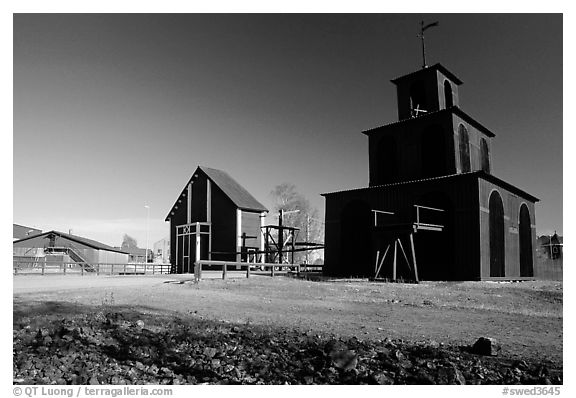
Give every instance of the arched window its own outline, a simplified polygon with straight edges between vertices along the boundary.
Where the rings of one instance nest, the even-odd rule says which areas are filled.
[[[504,209],[502,200],[500,195],[497,191],[493,191],[490,196],[489,201],[489,235],[490,257],[490,277],[505,277],[505,245],[504,222]]]
[[[340,244],[340,262],[339,267],[336,273],[342,276],[363,276],[361,277],[373,276],[374,267],[372,261],[372,234],[373,219],[371,208],[366,202],[359,200],[354,200],[346,205],[343,209],[341,213],[340,223],[341,227]]]
[[[485,138],[481,138],[481,149],[480,147],[481,155],[481,170],[485,171],[486,173],[490,173],[489,149]]]
[[[522,204],[520,208],[519,219],[519,238],[520,260],[520,276],[527,277],[533,277],[532,239],[531,222],[529,210],[526,204]]]
[[[469,139],[469,135],[467,130],[464,125],[460,124],[458,132],[459,144],[459,153],[461,168],[462,173],[470,171],[470,158]]]
[[[448,108],[453,107],[453,97],[452,88],[450,82],[447,80],[445,80],[444,83],[445,104],[446,108]]]
[[[432,126],[423,131],[421,142],[422,176],[423,178],[441,176],[446,174],[446,162],[445,139],[443,129],[439,126]]]
[[[428,111],[427,107],[425,91],[425,87],[422,81],[417,81],[411,85],[410,90],[410,105],[411,109],[412,117],[419,116],[425,114],[418,111]]]
[[[398,176],[398,161],[396,140],[391,136],[383,137],[378,143],[376,160],[377,158],[377,184],[383,184],[393,182]]]

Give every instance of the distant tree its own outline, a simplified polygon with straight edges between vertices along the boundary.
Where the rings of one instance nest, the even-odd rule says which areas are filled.
[[[137,248],[137,240],[127,234],[124,234],[122,243],[121,248],[122,249],[126,250],[127,249]]]
[[[324,226],[319,219],[320,218],[318,210],[310,205],[309,201],[305,196],[298,192],[296,186],[291,183],[283,183],[278,185],[271,191],[271,195],[274,201],[274,216],[277,217],[280,210],[287,212],[298,210],[300,212],[290,213],[286,214],[283,218],[283,225],[299,228],[296,241],[301,242],[308,241],[306,242],[323,243]],[[305,256],[305,252],[300,252],[294,259],[300,262],[304,261]]]

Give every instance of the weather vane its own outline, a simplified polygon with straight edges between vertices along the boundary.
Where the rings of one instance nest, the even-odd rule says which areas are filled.
[[[424,21],[421,21],[421,28],[420,33],[418,37],[420,37],[422,42],[422,48],[423,64],[422,68],[426,68],[427,67],[426,62],[425,43],[424,32],[429,28],[440,25],[438,21],[424,25]]]

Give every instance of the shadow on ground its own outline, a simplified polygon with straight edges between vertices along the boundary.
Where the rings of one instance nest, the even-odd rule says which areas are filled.
[[[118,306],[104,299],[102,305],[90,306],[56,301],[24,303],[16,300],[14,306],[14,382],[18,384],[197,384],[201,383],[220,384],[562,384],[562,369],[554,368],[553,363],[528,361],[473,355],[463,348],[445,346],[435,343],[408,343],[398,340],[361,341],[355,338],[346,339],[279,327],[269,327],[209,320],[194,314],[185,317],[146,307]]]

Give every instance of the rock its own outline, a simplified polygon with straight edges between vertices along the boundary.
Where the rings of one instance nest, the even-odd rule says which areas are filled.
[[[501,349],[501,347],[498,343],[496,339],[490,338],[481,337],[475,342],[470,351],[474,354],[492,356],[496,356]]]
[[[371,375],[371,379],[377,384],[380,385],[390,385],[394,384],[394,380],[384,372],[379,372]]]
[[[145,324],[142,320],[138,320],[136,323],[137,326],[141,328],[142,328],[146,325]]]

